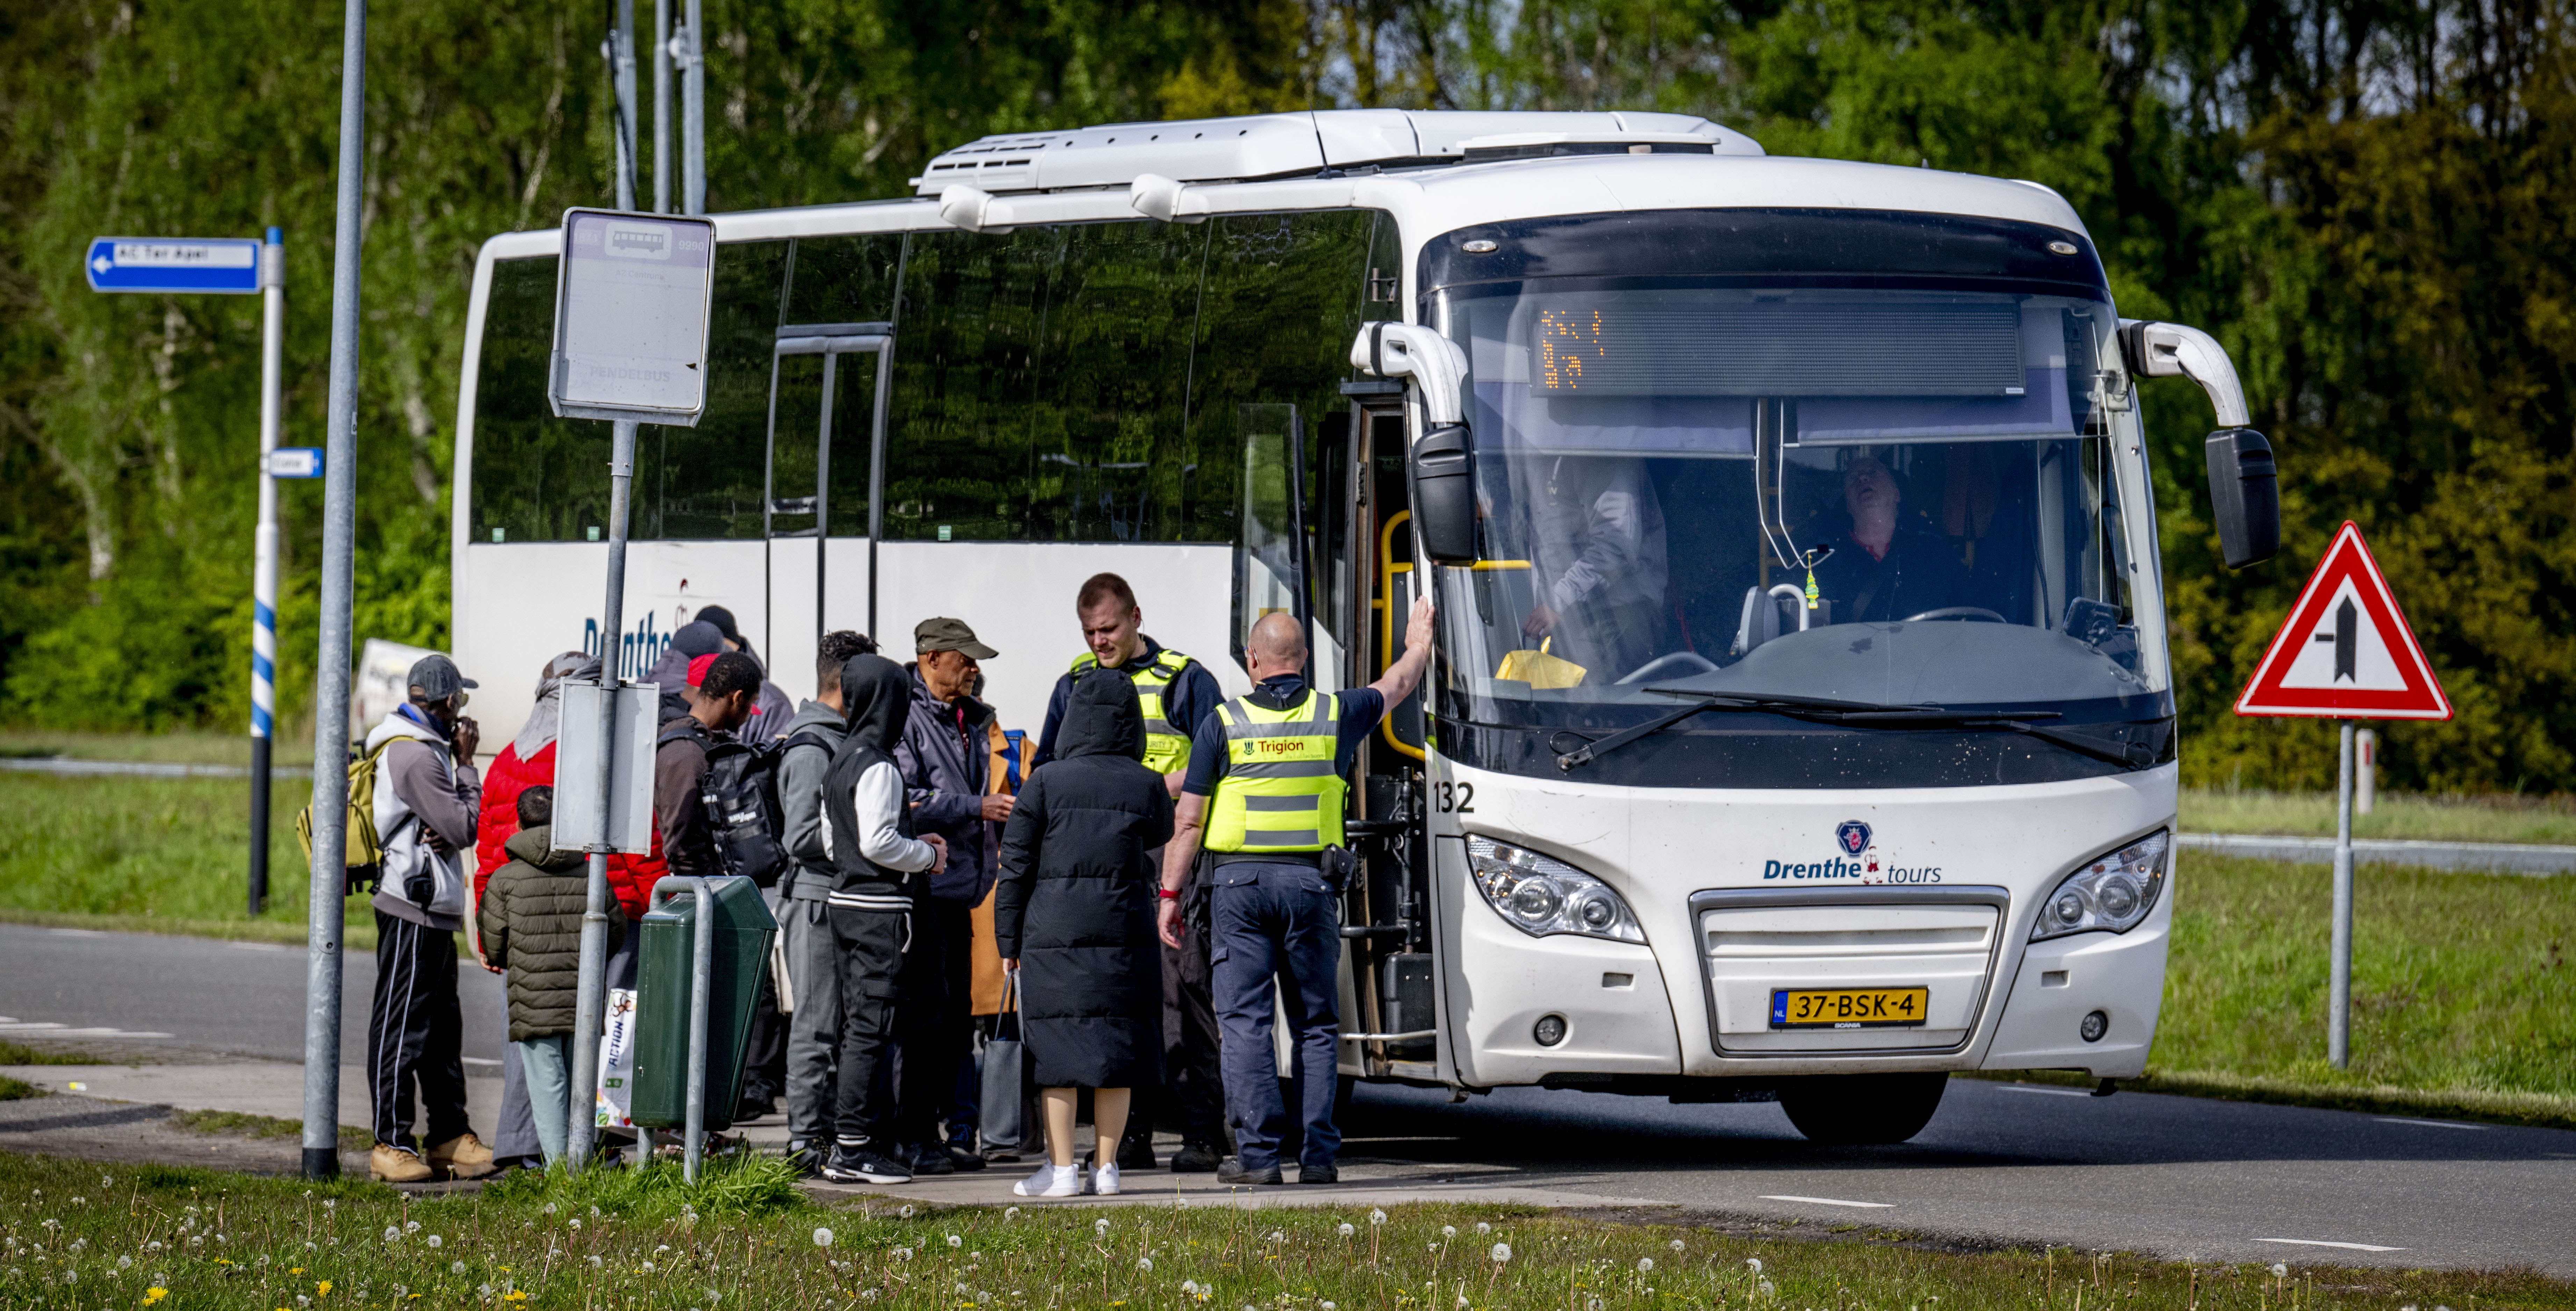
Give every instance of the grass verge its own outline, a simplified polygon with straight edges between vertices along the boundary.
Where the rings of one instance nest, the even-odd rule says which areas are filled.
[[[2371,814],[2354,816],[2354,835],[2362,838],[2576,845],[2576,797],[2544,797],[2380,794]],[[2187,832],[2269,834],[2332,837],[2336,832],[2335,796],[2327,792],[2297,793],[2212,789],[2185,789],[2180,798],[2180,826]]]
[[[12,730],[0,733],[0,757],[32,757],[61,756],[76,759],[229,765],[247,768],[252,750],[247,735],[200,730],[160,734],[119,734]],[[312,735],[309,724],[303,732],[282,731],[274,741],[272,765],[310,765],[312,758]]]
[[[35,1046],[0,1038],[0,1066],[118,1064],[78,1048],[56,1048]]]
[[[634,1184],[631,1208],[583,1200],[566,1179],[426,1199],[359,1182],[318,1185],[165,1167],[118,1167],[0,1154],[0,1300],[100,1306],[161,1304],[256,1310],[344,1302],[425,1306],[878,1309],[996,1311],[1083,1306],[1158,1311],[1515,1308],[1628,1311],[1692,1308],[1938,1307],[1938,1311],[2078,1311],[2083,1301],[2146,1311],[2268,1311],[2446,1305],[2490,1311],[2576,1308],[2576,1286],[2535,1275],[2180,1264],[2101,1254],[1943,1250],[1901,1233],[1857,1226],[1831,1239],[1750,1237],[1491,1206],[1080,1209],[1043,1206],[939,1210],[878,1200],[827,1210],[790,1191],[734,1214],[718,1210],[724,1171],[695,1193],[656,1179]]]
[[[245,1113],[211,1110],[179,1110],[170,1117],[174,1123],[193,1132],[267,1139],[301,1139],[302,1121]],[[373,1145],[373,1131],[362,1127],[342,1125],[339,1132],[339,1148],[344,1152],[364,1152]]]
[[[12,1078],[0,1076],[0,1101],[10,1101],[26,1099],[42,1095],[42,1091],[32,1084]]]
[[[242,779],[79,777],[0,773],[0,920],[55,927],[162,933],[291,944],[306,941],[307,865],[292,825],[301,799],[293,788],[275,792],[268,840],[270,887],[265,914],[247,915],[248,780]],[[362,898],[351,898],[344,941],[350,949],[373,950],[375,926]]]
[[[2332,871],[2323,867],[2184,853],[2175,876],[2176,912],[2165,999],[2149,1071],[2178,1092],[2349,1103],[2390,1110],[2400,1098],[2414,1114],[2470,1114],[2556,1124],[2576,1117],[2576,1013],[2563,1003],[2571,988],[2570,947],[2576,945],[2576,878],[2537,879],[2367,867],[2356,873],[2351,1065],[2338,1071],[2325,1059]]]

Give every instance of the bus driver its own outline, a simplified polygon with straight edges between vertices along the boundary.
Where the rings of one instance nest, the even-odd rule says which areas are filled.
[[[1853,451],[1843,475],[1843,515],[1833,517],[1819,537],[1834,553],[1814,566],[1814,576],[1823,599],[1832,603],[1830,622],[1888,622],[1957,604],[1965,574],[1952,547],[1918,516],[1902,513],[1902,486],[1884,461],[1865,450]]]

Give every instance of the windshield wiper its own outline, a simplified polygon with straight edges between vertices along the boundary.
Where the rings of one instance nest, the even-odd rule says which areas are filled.
[[[1705,712],[1767,713],[1806,721],[1861,727],[1928,727],[1940,725],[2019,732],[2105,762],[2126,766],[2142,765],[2153,752],[2142,743],[2104,744],[2034,722],[2060,718],[2062,712],[2036,709],[1964,710],[1928,703],[1888,705],[1807,696],[1734,694],[1667,687],[1651,687],[1642,690],[1659,695],[1695,698],[1692,703],[1651,721],[1618,732],[1556,755],[1561,773],[1589,763],[1603,755]]]
[[[1774,696],[1741,695],[1672,688],[1646,688],[1649,693],[1697,698],[1690,704],[1644,724],[1625,729],[1557,755],[1556,762],[1562,773],[1591,762],[1601,756],[1705,712],[1766,713],[1825,722],[1852,722],[1852,716],[1903,716],[1947,713],[1936,705],[1882,706],[1869,703],[1790,695]]]

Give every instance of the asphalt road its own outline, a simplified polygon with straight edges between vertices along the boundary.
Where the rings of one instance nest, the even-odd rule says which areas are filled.
[[[22,1022],[169,1035],[166,1039],[136,1039],[216,1052],[300,1062],[303,1058],[307,951],[297,947],[191,938],[0,925],[0,1015]],[[459,962],[468,1073],[496,1074],[507,1036],[501,979],[468,960]],[[375,968],[372,952],[343,952],[342,1061],[355,1064],[363,1055]],[[95,1034],[96,1040],[120,1041],[115,1034]]]
[[[2576,1134],[2128,1093],[2105,1099],[2039,1086],[1954,1079],[1939,1114],[1913,1143],[1885,1148],[1815,1148],[1797,1135],[1774,1104],[1692,1105],[1573,1091],[1507,1089],[1452,1105],[1440,1091],[1363,1087],[1345,1129],[1344,1168],[1363,1175],[1614,1204],[1648,1202],[1832,1228],[1850,1224],[1929,1235],[2144,1252],[2187,1259],[2454,1268],[2525,1266],[2576,1279]],[[168,1033],[170,1045],[299,1060],[304,953],[197,940],[0,926],[0,1017],[68,1026]],[[468,1057],[497,1058],[504,1033],[497,980],[468,963],[463,968]],[[343,1055],[362,1050],[372,958],[354,953],[346,961]]]

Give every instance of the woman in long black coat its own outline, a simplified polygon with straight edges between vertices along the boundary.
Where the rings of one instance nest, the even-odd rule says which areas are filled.
[[[1174,809],[1162,778],[1141,763],[1145,735],[1135,686],[1123,671],[1097,668],[1074,685],[1052,760],[1029,778],[1003,831],[995,912],[997,946],[1006,969],[1016,970],[1024,1040],[1043,1094],[1050,1163],[1014,1189],[1025,1196],[1071,1196],[1085,1191],[1074,1158],[1073,1132],[1078,1088],[1093,1088],[1097,1145],[1093,1187],[1102,1196],[1118,1192],[1116,1157],[1134,1086],[1155,1081],[1161,1044],[1162,1006],[1154,901],[1160,874],[1147,856],[1172,835]]]

